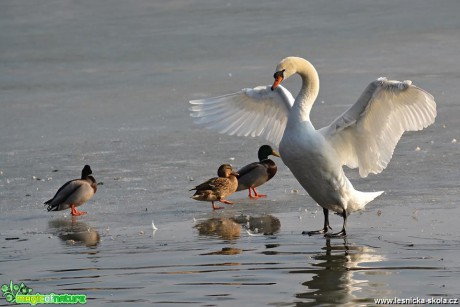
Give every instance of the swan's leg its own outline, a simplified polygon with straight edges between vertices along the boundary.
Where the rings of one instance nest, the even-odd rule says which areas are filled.
[[[343,218],[343,226],[341,231],[339,232],[330,234],[326,233],[325,236],[328,237],[346,237],[346,227],[348,214],[346,210],[343,210],[342,214],[341,215]]]
[[[214,203],[214,201],[212,201],[212,209],[214,210],[223,209],[223,207],[216,206]]]
[[[326,234],[330,228],[332,231],[332,229],[329,224],[329,220],[328,215],[329,217],[329,211],[325,208],[323,208],[324,218],[324,225],[323,229],[318,230],[314,231],[303,231],[302,234],[305,235],[309,235],[309,236],[317,234]]]
[[[81,211],[77,211],[76,207],[73,203],[71,206],[71,215],[74,216],[78,216],[86,214],[88,212]]]

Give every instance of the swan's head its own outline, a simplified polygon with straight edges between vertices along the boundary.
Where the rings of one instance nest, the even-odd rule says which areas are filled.
[[[296,57],[288,57],[284,59],[277,65],[275,74],[274,75],[275,80],[271,88],[273,90],[277,88],[278,86],[283,80],[288,78],[297,72],[297,62],[303,59]]]

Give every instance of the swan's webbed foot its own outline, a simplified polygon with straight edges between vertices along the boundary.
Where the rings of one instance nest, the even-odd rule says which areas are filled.
[[[308,235],[310,236],[320,234],[327,234],[329,230],[333,230],[332,229],[329,224],[328,213],[329,213],[327,209],[325,208],[323,208],[324,218],[324,226],[322,229],[314,231],[304,231],[303,230],[302,235]]]
[[[323,235],[327,238],[343,238],[347,236],[346,234],[346,230],[343,228],[340,232],[334,233],[326,233]]]
[[[336,233],[329,234],[325,234],[325,237],[330,238],[341,238],[346,237],[346,229],[348,213],[345,209],[343,212],[338,215],[341,215],[343,218],[343,226],[341,231]]]
[[[311,231],[304,231],[303,230],[302,235],[306,235],[310,236],[314,235],[323,234],[326,236],[327,236],[329,230],[333,230],[332,229],[328,224],[327,227],[324,228],[319,230]]]

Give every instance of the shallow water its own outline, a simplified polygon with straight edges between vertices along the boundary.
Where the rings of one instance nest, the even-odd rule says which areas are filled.
[[[286,306],[343,305],[374,305],[374,298],[460,298],[458,202],[460,175],[458,170],[460,129],[456,90],[460,75],[457,68],[460,22],[457,16],[460,5],[457,1],[444,1],[442,6],[432,1],[387,1],[381,5],[360,1],[327,4],[319,1],[258,2],[157,1],[47,1],[2,1],[0,13],[0,64],[3,72],[0,76],[0,283],[23,282],[38,293],[86,294],[90,305],[207,305],[229,306],[239,304]],[[229,197],[236,204],[213,213],[210,204],[191,200],[189,188],[215,175],[218,166],[226,161],[238,167],[255,160],[257,150],[264,140],[223,136],[194,126],[188,115],[188,100],[233,92],[245,87],[271,83],[275,64],[288,54],[307,57],[318,68],[322,87],[312,115],[315,126],[324,126],[354,101],[369,82],[382,75],[396,79],[409,79],[434,95],[438,104],[437,122],[424,131],[404,134],[387,169],[379,175],[361,179],[354,170],[347,173],[357,189],[365,191],[384,190],[384,194],[369,205],[363,213],[354,213],[349,220],[347,240],[302,236],[302,231],[320,228],[323,222],[322,211],[305,193],[279,159],[279,174],[259,190],[269,197],[256,201],[247,199],[245,191]],[[100,185],[94,198],[80,208],[89,214],[72,219],[67,211],[47,213],[43,205],[66,180],[78,177],[84,164],[90,164]],[[341,217],[331,217],[333,229],[341,227]],[[299,81],[294,79],[286,85],[295,93]],[[0,298],[0,306],[10,305]]]
[[[379,216],[373,212],[357,216],[350,238],[327,240],[321,237],[301,236],[298,231],[306,224],[316,224],[317,214],[304,212],[252,215],[251,224],[245,222],[250,218],[235,210],[226,210],[225,212],[197,214],[194,219],[167,223],[155,222],[159,230],[153,231],[150,224],[152,216],[161,219],[161,213],[133,212],[127,216],[118,215],[102,222],[94,216],[104,213],[95,212],[83,218],[59,217],[50,218],[43,214],[30,222],[28,227],[1,233],[6,238],[19,238],[6,241],[2,249],[2,276],[22,281],[31,287],[45,292],[86,294],[90,303],[115,303],[121,306],[131,302],[160,305],[177,304],[206,305],[232,305],[238,302],[280,306],[330,304],[374,304],[374,298],[413,297],[456,297],[458,293],[458,240],[430,234],[411,234],[382,227],[385,214]],[[408,228],[415,229],[427,217],[423,214],[418,221],[409,217]],[[373,228],[356,227],[365,217],[375,223]],[[261,210],[269,211],[274,203],[266,203]]]

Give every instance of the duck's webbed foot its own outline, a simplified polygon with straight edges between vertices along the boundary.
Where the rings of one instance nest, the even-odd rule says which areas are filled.
[[[215,210],[224,209],[224,207],[216,206],[213,200],[212,205],[212,209]]]
[[[71,215],[74,216],[80,216],[85,214],[88,212],[83,211],[79,211],[77,210],[75,205],[72,204],[71,207]]]
[[[264,194],[259,194],[254,187],[249,187],[249,195],[248,193],[249,198],[253,199],[257,199],[262,197],[266,197],[268,195]],[[253,196],[251,192],[251,190],[254,194]]]

